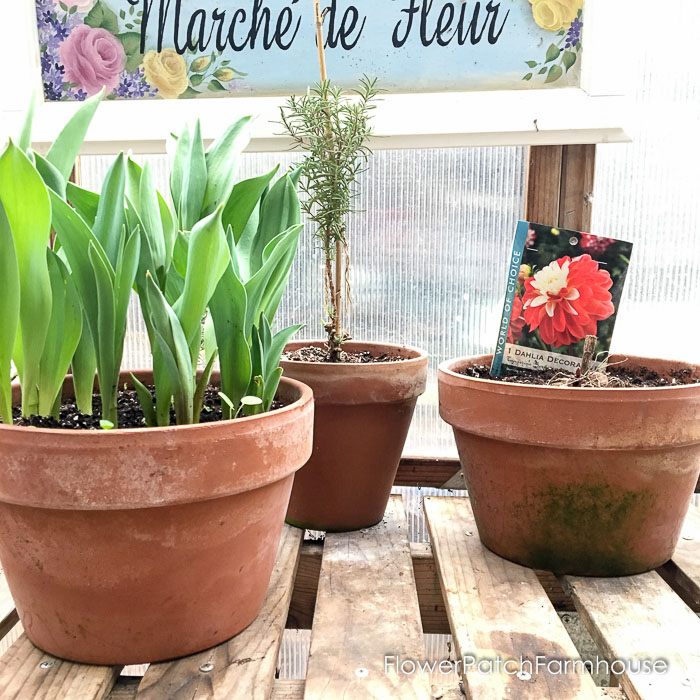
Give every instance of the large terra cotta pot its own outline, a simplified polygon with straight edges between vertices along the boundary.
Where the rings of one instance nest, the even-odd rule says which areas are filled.
[[[0,557],[25,633],[38,647],[58,657],[91,664],[145,663],[190,654],[228,639],[250,624],[259,612],[270,579],[295,471],[307,461],[312,446],[313,404],[311,389],[298,382],[283,378],[277,395],[288,404],[275,411],[236,420],[184,426],[100,431],[77,431],[0,425]],[[149,372],[134,372],[145,384],[153,381]],[[72,382],[66,381],[65,392],[72,390]],[[120,381],[130,382],[126,372]]]
[[[568,388],[510,383],[468,377],[458,373],[470,365],[490,365],[491,355],[446,361],[438,368],[440,416],[452,425],[481,541],[492,551],[520,564],[561,574],[619,576],[648,571],[661,565],[672,556],[700,471],[700,384],[650,388]],[[611,358],[611,362],[623,361],[629,366],[644,366],[660,372],[674,368],[691,366],[698,377],[700,368],[682,363],[629,356]]]
[[[299,527],[330,531],[349,531],[376,525],[383,517],[397,470],[417,399],[425,390],[428,358],[425,352],[404,346],[378,343],[346,342],[342,348],[349,353],[369,351],[374,355],[388,354],[403,357],[400,361],[373,363],[330,363],[284,360],[280,363],[286,376],[302,381],[313,389],[315,404],[313,453],[308,463],[296,474],[286,521]],[[292,351],[309,345],[325,346],[323,341],[299,341],[286,345],[286,351]]]

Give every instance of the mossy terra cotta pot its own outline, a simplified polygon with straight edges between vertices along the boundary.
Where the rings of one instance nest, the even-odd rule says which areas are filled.
[[[283,378],[278,394],[288,405],[278,410],[237,420],[185,426],[101,431],[54,430],[0,425],[0,558],[24,629],[35,645],[56,656],[90,664],[142,663],[186,655],[222,642],[244,629],[258,614],[269,582],[295,471],[307,461],[312,446],[313,404],[311,389],[298,382]],[[152,380],[149,372],[134,372],[144,383]]]
[[[303,382],[313,389],[315,405],[313,453],[309,461],[295,476],[286,522],[299,527],[329,531],[349,531],[376,525],[384,515],[417,399],[425,390],[428,358],[426,352],[399,345],[358,342],[343,343],[343,349],[350,353],[369,351],[374,355],[388,354],[403,357],[400,361],[377,363],[324,363],[282,360],[283,374]],[[325,346],[323,341],[301,341],[288,344],[285,350],[292,351],[308,345]]]
[[[648,571],[666,562],[673,553],[700,471],[700,385],[648,388],[567,388],[499,382],[468,377],[457,373],[472,364],[490,365],[491,355],[447,361],[438,368],[440,416],[453,427],[480,538],[490,550],[517,563],[562,574],[620,576]],[[642,365],[660,371],[688,364],[629,356],[625,361],[629,366]]]

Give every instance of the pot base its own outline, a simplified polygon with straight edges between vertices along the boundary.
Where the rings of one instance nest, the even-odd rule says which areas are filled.
[[[382,522],[383,517],[371,524],[358,526],[357,525],[345,526],[336,522],[329,525],[310,522],[304,522],[292,519],[288,515],[284,522],[294,527],[307,530],[322,531],[330,533],[354,532],[370,528],[375,526]]]
[[[442,418],[452,425],[479,534],[484,545],[498,555],[522,565],[563,575],[610,577],[633,575],[654,569],[672,558],[700,471],[700,384],[650,388],[577,388],[506,383],[465,376],[459,372],[471,364],[489,365],[489,356],[446,362],[439,370],[440,409]],[[627,358],[628,367],[645,366],[662,373],[675,365],[671,362],[641,358]]]

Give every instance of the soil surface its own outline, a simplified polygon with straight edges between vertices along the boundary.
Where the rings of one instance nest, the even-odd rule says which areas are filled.
[[[101,398],[99,394],[93,394],[93,411],[91,415],[84,414],[79,411],[74,398],[66,399],[61,405],[58,419],[33,415],[27,418],[22,417],[18,407],[13,409],[14,425],[32,427],[89,430],[102,430],[100,425],[101,415]],[[117,407],[119,424],[119,428],[146,428],[140,402],[135,391],[128,389],[121,389],[118,394]],[[208,423],[222,420],[221,400],[218,394],[218,387],[209,386],[205,391],[200,418],[200,423]],[[282,402],[275,400],[270,409],[274,410],[285,406]],[[176,425],[174,410],[171,409],[171,425]]]
[[[398,355],[385,353],[378,355],[374,355],[369,351],[350,353],[341,350],[339,362],[360,364],[373,363],[398,362],[407,359]],[[326,363],[335,363],[335,361],[330,360],[325,349],[314,346],[306,346],[293,351],[284,353],[282,357],[286,360],[290,361]]]
[[[644,366],[638,367],[627,367],[623,365],[611,365],[606,368],[605,373],[610,381],[606,388],[663,387],[685,385],[690,385],[700,383],[700,376],[694,376],[692,368],[680,368],[671,370],[667,373],[661,374]],[[469,377],[512,383],[539,385],[556,384],[558,378],[563,377],[562,372],[550,369],[534,370],[511,368],[506,369],[500,377],[491,377],[489,366],[475,365],[464,369],[459,373]],[[589,388],[605,388],[573,381],[568,386],[585,386]],[[576,379],[571,374],[571,380]]]

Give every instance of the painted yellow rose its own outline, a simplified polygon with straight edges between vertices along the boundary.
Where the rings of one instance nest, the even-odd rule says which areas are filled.
[[[187,89],[189,82],[185,60],[173,48],[165,48],[161,52],[151,51],[144,56],[143,63],[146,80],[158,89],[160,96],[167,99],[177,98]]]
[[[582,8],[584,0],[529,0],[532,6],[533,18],[538,25],[544,29],[550,31],[557,31],[567,28],[571,23],[577,17],[578,11]]]

